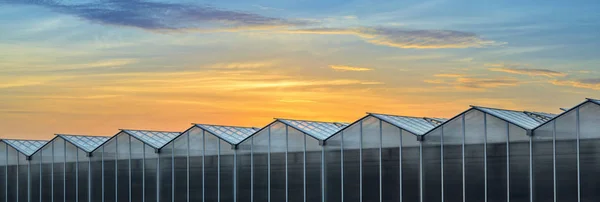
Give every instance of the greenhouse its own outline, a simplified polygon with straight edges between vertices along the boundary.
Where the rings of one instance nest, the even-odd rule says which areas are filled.
[[[442,123],[445,119],[400,116],[370,113],[368,115],[351,124],[327,139],[325,143],[326,175],[326,202],[333,202],[349,201],[353,202],[368,201],[420,201],[420,166],[422,159],[421,144],[418,140],[428,131]]]
[[[121,130],[112,137],[106,137],[59,134],[49,141],[0,139],[0,202],[313,202],[549,202],[599,202],[600,155],[600,100],[588,99],[584,102],[557,114],[511,110],[474,106],[450,119],[404,116],[370,113],[352,123],[326,122],[286,119],[276,119],[262,128],[199,124],[194,124],[184,132],[172,132],[141,130]]]
[[[35,171],[36,166],[30,161],[32,155],[44,145],[48,141],[28,140],[12,140],[4,139],[0,141],[0,201],[13,202],[28,202],[30,198],[29,182],[31,181],[30,172]]]

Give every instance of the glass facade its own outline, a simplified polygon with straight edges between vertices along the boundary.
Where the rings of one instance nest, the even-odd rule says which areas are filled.
[[[314,202],[550,202],[595,202],[599,200],[600,158],[600,104],[587,101],[557,116],[549,114],[474,107],[449,120],[376,114],[370,114],[351,124],[278,119],[262,129],[226,126],[196,125],[182,133],[150,131],[122,131],[112,137],[97,137],[60,135],[48,142],[35,142],[0,140],[0,202]]]

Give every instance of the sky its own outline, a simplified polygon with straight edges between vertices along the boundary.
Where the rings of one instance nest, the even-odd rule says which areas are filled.
[[[114,135],[121,129],[141,129],[171,131],[182,131],[198,123],[263,127],[275,118],[351,122],[370,112],[415,116],[450,117],[468,109],[470,105],[560,113],[559,107],[572,107],[588,97],[600,98],[600,4],[595,0],[527,0],[486,1],[476,0],[411,0],[395,1],[373,0],[217,0],[0,0],[0,138],[49,139],[55,134]]]

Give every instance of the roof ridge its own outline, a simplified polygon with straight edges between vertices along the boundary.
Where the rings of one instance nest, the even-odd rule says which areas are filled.
[[[73,134],[56,134],[54,135],[61,136],[69,136],[84,137],[100,137],[109,138],[112,136],[99,136],[89,135]]]
[[[506,109],[501,108],[487,107],[474,105],[470,105],[470,107],[479,108],[483,108],[496,110],[511,111],[515,112],[519,112],[523,113],[527,111],[522,110]]]
[[[181,133],[183,132],[175,131],[166,131],[156,130],[152,130],[136,129],[119,129],[117,130],[124,131],[135,131],[150,132],[159,132],[174,133]]]
[[[381,113],[377,113],[367,112],[367,114],[371,114],[382,115],[390,116],[403,117],[407,118],[424,119],[446,119],[447,121],[447,118],[437,117],[430,117],[426,116],[422,117],[415,116],[399,115],[391,114]]]
[[[296,119],[280,118],[273,118],[276,120],[280,120],[297,121],[309,122],[320,123],[327,123],[331,124],[342,123],[340,122],[336,122],[322,121],[308,120]]]
[[[195,123],[191,123],[194,125],[203,125],[210,126],[225,127],[243,128],[253,129],[256,127],[248,126],[241,126],[225,125],[209,124]]]

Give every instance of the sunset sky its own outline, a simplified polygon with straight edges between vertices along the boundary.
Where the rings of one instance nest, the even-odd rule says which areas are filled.
[[[559,113],[559,107],[571,107],[589,97],[600,97],[600,5],[597,0],[520,0],[500,1],[462,0],[419,0],[397,1],[371,0],[307,0],[293,1],[271,0],[177,0],[78,0],[70,1],[38,0],[0,0],[0,138],[49,139],[56,133],[111,136],[119,129],[145,129],[183,131],[195,123],[220,124],[263,127],[275,117],[331,121],[351,122],[371,112],[416,116],[451,117],[473,105]]]

